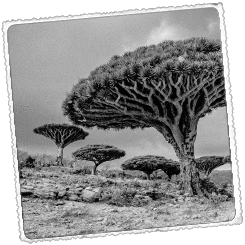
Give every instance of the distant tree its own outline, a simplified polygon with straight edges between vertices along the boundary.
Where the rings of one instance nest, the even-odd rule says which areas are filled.
[[[143,171],[146,175],[148,180],[150,179],[150,175],[155,171],[159,169],[163,170],[168,176],[169,179],[171,179],[172,175],[180,174],[180,170],[179,163],[161,156],[147,155],[145,156],[138,156],[130,159],[124,162],[121,166],[123,170],[136,170]]]
[[[196,159],[197,167],[200,173],[202,173],[204,178],[207,178],[214,169],[219,167],[227,163],[230,163],[231,165],[231,160],[230,156],[224,156],[226,157],[220,156],[204,156]]]
[[[125,151],[119,149],[113,146],[107,145],[88,145],[72,153],[72,155],[75,159],[91,161],[95,164],[93,169],[92,170],[92,174],[96,175],[96,170],[98,166],[104,162],[113,160],[118,159],[124,156],[125,156]]]
[[[63,155],[63,149],[68,145],[76,141],[85,139],[86,136],[88,136],[88,133],[86,132],[81,128],[74,126],[66,124],[47,124],[40,127],[33,129],[34,133],[42,135],[52,140],[57,145],[58,149],[58,154],[57,159],[56,161],[58,165],[62,165]]]
[[[197,126],[200,119],[215,109],[226,105],[225,90],[221,44],[220,40],[211,40],[204,38],[193,38],[188,40],[176,41],[164,41],[159,44],[146,47],[141,47],[132,52],[127,52],[121,56],[116,55],[106,64],[99,67],[92,71],[87,79],[82,79],[67,96],[63,104],[64,115],[67,115],[72,122],[77,125],[82,125],[87,128],[96,127],[102,129],[109,129],[142,128],[153,127],[161,133],[167,141],[173,146],[180,163],[180,188],[194,195],[203,195],[204,191],[201,187],[201,182],[195,160],[194,149],[194,144],[197,134]]]

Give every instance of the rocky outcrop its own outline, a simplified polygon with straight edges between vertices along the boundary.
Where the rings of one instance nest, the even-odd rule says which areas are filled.
[[[132,180],[128,181],[108,179],[104,177],[92,176],[85,177],[80,181],[70,181],[68,177],[59,181],[56,178],[52,179],[38,176],[38,178],[20,179],[22,197],[28,197],[44,199],[59,200],[67,200],[77,202],[86,202],[90,203],[95,202],[105,202],[111,205],[120,206],[142,206],[146,205],[152,201],[161,201],[165,203],[172,202],[174,201],[180,204],[190,201],[194,201],[193,197],[189,196],[189,194],[179,190],[175,184],[167,182],[159,183],[153,183],[144,181]],[[213,195],[212,198],[215,202],[225,201],[233,197],[233,190],[232,186],[228,184],[218,188],[213,189],[213,184],[209,182],[209,185],[205,184],[210,194],[214,192],[217,196]]]
[[[30,181],[21,181],[21,193],[22,197],[26,197],[41,198],[57,200],[60,199],[74,201],[94,202],[99,201],[100,197],[101,197],[102,189],[100,188],[88,187],[77,184],[72,186],[67,187],[69,186],[62,185],[54,181],[47,179],[40,179],[42,180]]]

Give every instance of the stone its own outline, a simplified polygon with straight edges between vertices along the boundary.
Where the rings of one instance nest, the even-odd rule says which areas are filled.
[[[95,202],[99,201],[100,195],[101,197],[101,192],[102,192],[100,188],[93,188],[95,189],[90,188],[86,188],[86,189],[82,191],[82,193],[81,197],[83,201],[88,202]]]
[[[34,190],[34,186],[27,185],[23,185],[20,187],[26,190]]]
[[[184,193],[183,196],[186,197],[191,197],[192,195],[191,194],[187,192],[188,193]]]
[[[58,190],[58,197],[62,198],[63,197],[68,193],[64,190],[60,190],[59,192]]]
[[[196,214],[192,216],[192,219],[199,219],[201,216],[197,214]]]
[[[33,191],[25,189],[21,189],[21,191],[20,192],[23,197],[29,196],[33,195]]]
[[[180,195],[184,195],[186,193],[182,190],[179,190],[175,192],[177,193],[175,194]]]
[[[68,198],[70,201],[76,201],[80,198],[75,194],[70,195]]]
[[[213,213],[210,215],[210,216],[215,218],[219,216],[217,211]]]
[[[55,205],[57,206],[64,205],[66,203],[64,201],[60,200],[56,202]]]
[[[80,187],[78,189],[77,187],[74,191],[74,193],[78,193],[77,194],[82,192],[84,189],[85,188]]]

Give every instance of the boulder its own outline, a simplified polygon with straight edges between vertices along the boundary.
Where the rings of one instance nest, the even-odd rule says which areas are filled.
[[[96,188],[92,189],[91,187],[89,187],[85,188],[82,192],[82,195],[81,196],[83,201],[88,202],[95,202],[99,201],[100,195],[101,197],[101,192],[102,192],[101,188]]]

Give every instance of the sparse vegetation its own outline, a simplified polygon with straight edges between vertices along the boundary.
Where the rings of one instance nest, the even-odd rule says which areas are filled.
[[[82,173],[77,174],[67,171],[59,166],[44,167],[39,170],[32,168],[23,168],[23,172],[24,177],[21,181],[22,202],[25,234],[30,239],[37,238],[97,233],[109,231],[120,231],[134,229],[142,229],[181,225],[220,222],[231,220],[234,216],[234,202],[229,182],[228,184],[217,183],[219,187],[215,186],[206,179],[206,189],[213,193],[210,199],[195,197],[188,195],[179,189],[177,184],[164,180],[166,179],[143,180],[143,174],[139,171],[125,171],[125,178],[110,178],[98,175],[89,175]],[[91,193],[96,190],[100,190],[101,194],[94,202],[83,201],[83,191],[85,190]],[[215,173],[216,181],[227,179],[231,176],[228,172],[216,171]],[[214,172],[209,178],[213,181]],[[119,170],[114,172],[118,175],[121,171]],[[218,179],[218,175],[223,177]],[[228,191],[231,195],[227,195]]]

